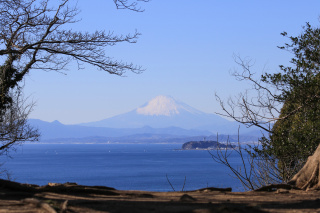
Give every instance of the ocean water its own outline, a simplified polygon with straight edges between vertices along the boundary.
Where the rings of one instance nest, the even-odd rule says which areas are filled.
[[[215,162],[206,150],[179,150],[182,144],[26,144],[18,148],[16,152],[11,152],[11,158],[1,156],[0,159],[5,164],[1,167],[9,170],[12,180],[23,183],[43,185],[53,182],[57,183],[74,182],[84,185],[96,185],[113,187],[117,189],[128,190],[173,191],[167,180],[166,174],[176,191],[181,190],[186,176],[186,181],[184,190],[193,190],[206,187],[232,187],[234,191],[243,191],[241,183],[236,179],[230,176],[232,173],[228,168]],[[230,162],[236,167],[242,164],[238,155],[231,154],[229,158]]]

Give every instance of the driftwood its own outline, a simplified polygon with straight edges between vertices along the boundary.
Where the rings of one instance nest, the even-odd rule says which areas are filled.
[[[319,145],[313,155],[309,157],[307,161],[303,167],[288,183],[289,184],[296,187],[304,190],[315,189],[320,189],[320,172],[319,168],[320,160],[320,145]]]

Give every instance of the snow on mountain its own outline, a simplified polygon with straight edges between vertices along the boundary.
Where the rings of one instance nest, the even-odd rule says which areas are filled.
[[[81,124],[83,126],[118,128],[141,128],[145,126],[149,126],[155,128],[177,127],[187,129],[196,129],[209,131],[213,133],[226,134],[237,134],[239,124],[236,122],[229,121],[217,115],[202,112],[186,104],[176,100],[171,97],[161,95],[156,97],[140,107],[129,112],[99,121]],[[249,131],[242,125],[241,130],[242,135],[243,134]]]
[[[161,115],[166,116],[170,116],[178,114],[180,114],[181,111],[185,111],[196,114],[201,114],[201,112],[181,102],[177,101],[171,97],[162,95],[156,97],[150,101],[145,105],[136,109],[136,113],[138,114],[145,115],[154,115],[158,116]]]

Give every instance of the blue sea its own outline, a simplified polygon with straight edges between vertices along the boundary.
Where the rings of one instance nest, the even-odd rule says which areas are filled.
[[[230,176],[232,173],[228,168],[215,162],[206,150],[179,150],[182,144],[26,144],[18,147],[16,151],[10,153],[11,158],[2,156],[0,159],[5,164],[0,168],[9,170],[12,180],[23,183],[27,183],[41,185],[45,185],[51,182],[57,183],[74,182],[84,185],[96,185],[113,187],[122,190],[173,191],[168,182],[166,175],[177,192],[182,189],[185,178],[186,180],[184,190],[193,190],[206,187],[232,187],[234,191],[243,191],[241,183],[236,179]],[[241,164],[239,156],[234,153],[229,156],[230,162],[236,167]]]

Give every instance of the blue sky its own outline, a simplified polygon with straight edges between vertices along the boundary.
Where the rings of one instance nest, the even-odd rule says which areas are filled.
[[[255,61],[254,71],[260,75],[264,67],[270,72],[278,71],[278,65],[282,64],[286,65],[290,59],[291,54],[276,47],[289,41],[279,34],[285,30],[290,35],[296,35],[300,34],[305,23],[309,22],[314,26],[319,26],[320,1],[316,0],[297,1],[293,0],[244,0],[240,1],[232,0],[186,0],[153,0],[148,3],[140,3],[146,12],[138,13],[127,10],[117,10],[112,0],[78,0],[78,8],[82,11],[79,15],[80,22],[67,26],[77,31],[110,30],[117,34],[133,33],[136,29],[142,34],[136,44],[125,43],[106,49],[107,54],[117,59],[143,66],[147,70],[139,75],[128,73],[126,77],[115,76],[98,70],[91,66],[86,66],[84,70],[79,70],[71,63],[64,75],[56,72],[45,72],[37,70],[31,70],[25,82],[25,94],[37,103],[30,117],[49,121],[58,120],[66,124],[73,124],[100,120],[135,109],[146,102],[158,95],[169,95],[187,104],[207,113],[221,112],[220,106],[216,101],[214,96],[215,92],[225,99],[244,90],[249,87],[243,82],[238,82],[229,74],[232,70],[238,68],[233,59],[233,54],[238,54],[242,57],[249,57]]]

